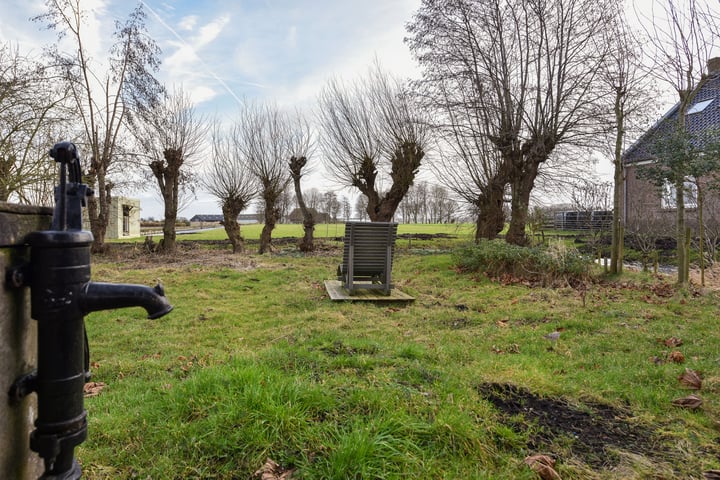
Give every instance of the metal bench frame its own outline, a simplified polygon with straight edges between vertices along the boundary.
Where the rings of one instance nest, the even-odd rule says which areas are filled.
[[[343,262],[338,268],[338,278],[351,296],[358,289],[366,289],[381,290],[388,295],[393,287],[391,280],[391,272],[398,224],[390,222],[346,222],[345,227]]]

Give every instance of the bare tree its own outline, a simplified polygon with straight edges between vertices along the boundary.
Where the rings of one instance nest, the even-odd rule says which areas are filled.
[[[305,200],[307,207],[313,209],[317,211],[321,205],[322,199],[322,194],[318,188],[313,187],[303,193],[303,197]]]
[[[287,150],[290,155],[289,164],[298,207],[302,213],[304,234],[298,245],[299,251],[310,252],[314,250],[314,230],[316,221],[312,210],[306,205],[303,195],[301,184],[302,177],[310,171],[307,167],[308,158],[314,149],[314,140],[309,122],[297,111],[295,116],[289,119],[287,141],[288,141]]]
[[[257,178],[262,204],[262,209],[264,217],[264,226],[260,236],[259,254],[271,251],[272,231],[281,218],[280,200],[283,193],[287,188],[291,180],[287,167],[287,161],[291,156],[288,151],[288,142],[285,136],[287,131],[287,124],[286,119],[275,105],[249,102],[242,108],[238,121],[238,125],[241,140],[240,147],[248,163],[248,169]]]
[[[571,194],[571,205],[577,216],[576,228],[589,232],[587,247],[597,250],[598,256],[602,257],[602,237],[612,225],[612,221],[607,215],[612,205],[613,184],[609,182],[594,181],[593,179],[584,178],[577,179]]]
[[[60,67],[62,76],[66,81],[84,132],[84,138],[76,143],[87,146],[89,163],[85,179],[94,188],[95,196],[88,199],[88,212],[93,238],[93,251],[103,250],[109,218],[109,208],[114,184],[108,177],[114,162],[118,161],[121,129],[130,103],[153,103],[163,89],[151,73],[158,71],[160,51],[153,39],[148,36],[145,27],[145,13],[140,2],[124,23],[117,22],[114,34],[115,42],[109,54],[110,69],[103,74],[98,63],[89,54],[84,32],[87,13],[81,6],[81,0],[46,0],[47,12],[32,19],[46,24],[48,29],[56,30],[59,39],[69,35],[76,49],[70,53],[60,51],[55,44],[48,51],[53,63]]]
[[[628,226],[628,235],[632,243],[632,247],[640,252],[643,271],[647,271],[648,265],[652,263],[657,269],[658,261],[658,253],[657,244],[658,240],[666,234],[666,230],[661,219],[656,211],[652,209],[644,209],[641,205],[635,206],[638,210],[634,216],[637,220]]]
[[[401,205],[401,211],[404,221],[410,223],[418,223],[427,221],[428,204],[429,200],[428,196],[428,192],[430,188],[426,180],[421,182],[417,182],[410,188],[405,196]]]
[[[323,196],[323,208],[324,212],[327,216],[328,222],[333,222],[337,220],[337,216],[340,210],[340,206],[341,206],[336,193],[333,191],[326,191]]]
[[[677,93],[679,99],[676,127],[681,137],[686,130],[686,119],[688,108],[693,103],[707,73],[707,63],[717,43],[718,33],[717,13],[706,2],[699,0],[665,0],[657,11],[653,6],[649,19],[645,13],[641,15],[647,35],[647,43],[651,48],[653,64],[649,73],[671,86]],[[684,161],[677,161],[679,156],[669,155],[676,160],[665,162],[666,179],[674,185],[675,198],[678,275],[677,282],[685,285],[689,279],[689,256],[685,216],[685,183],[689,174],[686,170]],[[663,161],[661,156],[658,161]]]
[[[428,197],[429,223],[450,223],[455,212],[455,203],[451,198],[447,189],[441,185],[433,185]]]
[[[250,204],[257,190],[255,177],[250,174],[240,148],[239,132],[236,124],[228,135],[220,130],[219,124],[215,123],[212,134],[212,157],[207,164],[207,171],[202,179],[202,183],[206,190],[219,200],[223,215],[223,225],[233,248],[233,253],[241,253],[244,249],[244,242],[238,221],[238,217]]]
[[[164,97],[163,101],[156,103],[149,108],[140,110],[138,116],[133,118],[135,136],[144,153],[137,154],[147,159],[148,165],[163,199],[164,211],[163,238],[158,247],[161,252],[172,253],[176,251],[176,224],[181,196],[194,193],[194,184],[198,180],[197,169],[209,125],[204,118],[196,113],[190,97],[179,87]]]
[[[31,199],[38,202],[38,197],[30,194],[44,191],[47,184],[52,184],[55,176],[54,162],[49,161],[47,154],[51,145],[59,139],[44,135],[52,130],[58,130],[58,116],[66,116],[62,103],[66,98],[67,93],[63,86],[49,77],[49,70],[24,57],[8,43],[1,43],[0,48],[0,201],[7,201],[12,197],[27,204]]]
[[[637,131],[638,119],[643,119],[645,113],[649,111],[655,102],[652,94],[655,90],[651,84],[650,79],[641,66],[641,43],[630,30],[624,15],[618,14],[608,30],[604,33],[605,43],[611,46],[605,61],[601,66],[599,72],[599,81],[611,92],[612,106],[612,115],[609,117],[614,119],[606,133],[607,141],[611,151],[610,156],[612,160],[614,185],[613,194],[613,214],[610,268],[609,273],[614,274],[622,273],[623,266],[624,237],[623,206],[623,198],[625,171],[622,155],[628,132]]]
[[[474,155],[487,155],[486,161],[477,163],[477,185],[482,188],[473,199],[464,192],[463,199],[474,202],[481,216],[491,220],[479,222],[477,235],[492,238],[502,226],[502,201],[506,184],[511,186],[511,216],[507,242],[525,244],[525,227],[531,194],[541,167],[560,145],[585,142],[599,126],[596,104],[598,95],[593,87],[597,68],[604,56],[599,38],[618,0],[425,0],[409,26],[411,50],[423,67],[425,80],[437,78],[445,81],[428,90],[427,99],[436,102],[446,110],[449,120],[464,128],[452,127],[447,143],[461,143],[456,149],[469,153],[448,155],[466,163]],[[480,132],[482,145],[471,149],[474,133],[471,128]],[[483,153],[488,144],[496,154]]]
[[[350,201],[346,196],[342,196],[340,201],[341,205],[341,210],[343,217],[344,221],[349,221],[352,215],[352,207]]]
[[[413,182],[426,151],[429,133],[428,125],[412,101],[408,92],[399,81],[386,73],[376,64],[368,76],[348,86],[336,80],[331,80],[319,95],[319,123],[324,133],[321,137],[321,145],[325,154],[326,167],[332,176],[344,186],[355,187],[367,198],[367,212],[371,221],[390,221],[401,201]],[[390,188],[382,195],[382,181],[390,181]]]
[[[357,197],[355,204],[355,212],[357,217],[360,221],[364,221],[368,219],[367,201],[367,197],[361,195]]]
[[[507,180],[502,157],[484,136],[474,134],[472,129],[461,127],[456,130],[453,128],[454,141],[444,143],[440,150],[441,161],[434,167],[443,184],[468,205],[475,216],[475,240],[496,238],[505,225],[505,216],[504,203]]]
[[[505,123],[520,124],[521,112],[502,111],[492,103],[495,98],[487,94],[481,60],[484,47],[479,39],[481,23],[472,12],[484,6],[488,8],[491,2],[477,2],[462,0],[425,0],[407,27],[410,36],[405,40],[423,69],[421,80],[414,83],[425,108],[432,112],[433,125],[438,135],[441,161],[430,164],[439,180],[467,203],[476,215],[476,238],[494,239],[505,226],[503,203],[508,178],[506,160],[494,147],[489,138],[491,124],[500,113],[507,116]]]

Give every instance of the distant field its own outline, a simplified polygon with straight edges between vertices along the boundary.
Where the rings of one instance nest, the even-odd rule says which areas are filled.
[[[399,224],[398,230],[399,234],[445,234],[460,237],[472,238],[474,231],[474,225],[469,223],[462,224]],[[179,240],[224,240],[228,238],[222,227],[197,233],[186,234],[178,233]],[[344,222],[335,224],[318,224],[315,228],[315,238],[332,238],[344,235]],[[302,224],[278,224],[272,234],[273,238],[294,237],[300,238],[303,234]],[[247,240],[258,240],[264,224],[241,225],[241,234]],[[139,237],[132,239],[123,239],[122,242],[133,241],[143,241],[145,237]],[[152,238],[159,239],[161,235],[156,235]]]

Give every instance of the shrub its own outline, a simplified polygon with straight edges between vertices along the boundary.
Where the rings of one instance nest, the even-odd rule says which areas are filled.
[[[577,285],[590,279],[591,259],[582,255],[575,249],[561,242],[555,242],[546,247],[523,247],[507,243],[501,240],[483,240],[476,244],[459,249],[453,253],[455,264],[461,272],[482,272],[491,278],[523,282],[539,283],[543,286]]]

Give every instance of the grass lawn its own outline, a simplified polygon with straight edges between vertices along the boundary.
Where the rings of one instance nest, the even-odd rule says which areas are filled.
[[[398,224],[398,234],[443,234],[450,235],[465,239],[471,239],[474,235],[474,225],[465,223],[466,224]],[[227,240],[225,230],[221,227],[206,230],[198,233],[178,234],[178,240]],[[333,223],[331,224],[317,224],[314,231],[315,237],[320,239],[344,236],[344,223]],[[303,235],[303,228],[301,224],[278,224],[273,231],[273,239],[289,237],[298,238]],[[241,235],[247,240],[259,240],[264,224],[241,224]],[[116,242],[144,242],[143,236],[130,239],[123,239]]]
[[[291,478],[324,479],[534,479],[541,478],[523,462],[529,454],[551,455],[561,479],[702,479],[702,471],[720,467],[718,439],[720,404],[720,333],[717,328],[718,296],[715,292],[678,291],[666,280],[634,273],[580,292],[570,288],[550,289],[493,282],[482,276],[457,273],[448,250],[453,243],[400,239],[393,274],[397,288],[417,298],[412,304],[330,302],[322,283],[332,277],[342,254],[338,242],[324,240],[320,254],[303,256],[290,247],[271,255],[232,255],[222,246],[183,245],[181,255],[171,258],[143,253],[140,247],[117,246],[109,255],[93,258],[93,280],[149,284],[161,279],[176,310],[164,318],[148,321],[140,308],[91,313],[86,319],[94,381],[106,384],[99,395],[85,399],[89,415],[89,439],[76,450],[86,479],[252,479],[268,458],[278,463],[277,472],[295,469]],[[677,381],[687,367],[703,376],[702,390],[694,393]],[[674,406],[671,402],[692,392],[704,400],[697,411]],[[468,230],[453,241],[459,243],[472,237]],[[250,228],[243,225],[243,234],[250,240]],[[544,336],[560,331],[557,341]]]

